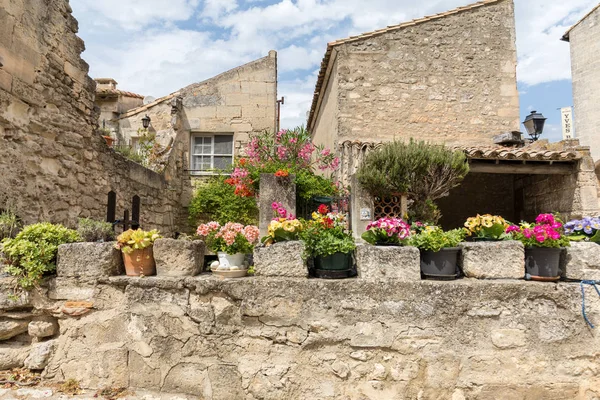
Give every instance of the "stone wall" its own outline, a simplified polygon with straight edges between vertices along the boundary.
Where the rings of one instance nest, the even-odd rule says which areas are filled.
[[[167,234],[181,229],[183,218],[179,204],[181,195],[189,185],[189,181],[181,179],[183,166],[173,154],[173,160],[165,175],[159,175],[125,159],[112,151],[96,131],[98,114],[94,108],[95,83],[87,76],[88,66],[80,57],[85,45],[76,35],[78,24],[71,14],[71,8],[66,0],[53,0],[39,2],[27,2],[20,0],[0,3],[0,115],[0,161],[2,172],[0,176],[0,208],[12,208],[27,223],[43,220],[74,226],[78,217],[90,217],[102,220],[106,217],[107,195],[111,190],[116,192],[118,201],[117,216],[122,216],[125,208],[130,209],[133,195],[141,196],[141,223],[144,228],[158,228]]]
[[[575,116],[575,135],[583,145],[590,146],[592,155],[595,161],[600,160],[600,147],[597,140],[600,136],[596,121],[600,118],[600,111],[598,105],[600,101],[600,8],[596,8],[593,12],[586,17],[569,32],[569,38],[571,54],[571,62],[573,93]]]
[[[339,88],[337,96],[331,96],[327,90],[321,96],[324,101],[317,113],[325,113],[330,106],[327,101],[337,101],[337,130],[317,125],[313,132],[317,142],[339,133],[339,142],[346,140],[379,141],[414,138],[451,144],[478,145],[491,141],[493,136],[503,132],[519,129],[519,101],[516,83],[516,52],[513,1],[505,0],[439,17],[427,17],[421,21],[381,33],[334,43],[329,63],[336,62],[337,76]],[[324,116],[315,116],[317,122]]]
[[[51,336],[55,349],[42,376],[59,381],[76,378],[85,388],[128,387],[186,394],[193,399],[376,399],[451,398],[456,399],[525,398],[588,399],[600,396],[600,380],[596,366],[600,343],[596,331],[588,328],[581,316],[581,300],[578,284],[548,284],[519,281],[482,281],[467,279],[451,282],[367,282],[355,279],[331,281],[284,278],[251,278],[228,280],[205,276],[184,279],[115,277],[96,281],[56,279],[49,282],[47,302],[34,295],[11,305],[2,293],[0,301],[4,319],[33,310],[58,317],[60,336]],[[588,317],[594,322],[600,321],[600,302],[596,296],[587,296]],[[76,318],[66,299],[90,300],[94,308],[80,310]],[[15,349],[2,345],[0,356],[14,356]]]

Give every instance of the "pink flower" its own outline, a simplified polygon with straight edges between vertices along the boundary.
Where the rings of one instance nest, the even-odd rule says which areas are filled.
[[[527,228],[523,229],[523,232],[522,232],[525,237],[529,239],[533,235],[533,231],[531,229]]]
[[[555,222],[554,216],[551,214],[540,214],[536,219],[536,223],[541,224],[554,224]]]
[[[281,207],[277,209],[277,213],[283,218],[286,218],[287,216],[287,212],[285,208]]]
[[[507,233],[517,232],[520,231],[520,227],[515,225],[511,225],[507,227],[505,231]]]

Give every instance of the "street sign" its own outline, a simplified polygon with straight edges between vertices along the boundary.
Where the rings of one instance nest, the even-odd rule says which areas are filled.
[[[572,112],[572,107],[565,107],[561,109],[561,118],[562,126],[563,140],[568,140],[574,138],[573,123]]]

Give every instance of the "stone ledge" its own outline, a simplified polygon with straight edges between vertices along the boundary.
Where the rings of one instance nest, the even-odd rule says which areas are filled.
[[[561,263],[562,277],[567,279],[580,280],[600,280],[600,245],[595,243],[587,242],[572,242],[570,247],[561,253]]]
[[[193,241],[170,239],[157,239],[153,246],[153,252],[156,265],[157,275],[162,276],[181,277],[198,275],[202,270],[204,265],[205,243],[199,240]]]
[[[308,271],[305,262],[302,257],[304,246],[302,242],[298,241],[287,241],[274,244],[268,247],[260,246],[255,248],[254,253],[254,261],[256,276],[269,276],[273,277],[277,276],[286,277],[307,277]]]
[[[97,243],[91,242],[85,243],[74,243],[61,245],[58,247],[57,276],[62,277],[96,277],[118,275],[123,272],[124,268],[121,252],[113,247],[116,242]]]
[[[373,281],[383,280],[406,281],[421,281],[420,268],[420,254],[418,249],[414,247],[402,246],[374,246],[366,244],[358,244],[356,251],[356,262],[359,279]]]
[[[523,279],[525,272],[524,247],[522,243],[517,241],[492,241],[488,242],[465,242],[460,244],[461,250],[461,267],[466,277],[482,279]]]

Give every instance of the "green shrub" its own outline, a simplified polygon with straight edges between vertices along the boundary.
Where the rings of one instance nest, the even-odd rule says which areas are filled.
[[[444,232],[440,227],[429,227],[418,234],[411,236],[409,240],[409,244],[420,249],[420,250],[427,251],[437,252],[444,248],[448,248],[455,247],[464,240],[466,233],[464,229],[460,228]]]
[[[409,212],[412,219],[435,223],[441,216],[434,201],[449,194],[450,189],[457,187],[467,174],[469,169],[465,154],[461,151],[453,151],[441,145],[430,144],[422,141],[418,142],[411,139],[408,143],[400,142],[391,142],[384,145],[380,149],[369,154],[357,172],[357,177],[360,184],[373,196],[387,197],[400,193],[405,193],[412,202]]]
[[[338,193],[338,188],[333,184],[332,180],[316,174],[310,170],[303,170],[295,171],[296,176],[295,180],[297,193],[298,197],[304,200],[310,200],[315,197],[322,196],[332,196]]]
[[[111,223],[107,222],[93,220],[88,218],[80,218],[78,221],[78,233],[84,242],[107,242],[115,240],[115,234]]]
[[[59,224],[55,225],[50,223],[40,223],[27,226],[13,239],[4,239],[3,244],[3,251],[5,255],[5,272],[16,277],[18,286],[27,290],[37,286],[45,273],[54,272],[56,268],[56,258],[59,245],[67,243],[77,242],[81,239],[76,231],[67,228]]]
[[[16,215],[16,214],[9,210],[0,212],[0,240],[7,238],[14,238],[17,233],[22,229],[22,224],[20,220]]]
[[[258,221],[258,207],[255,197],[241,197],[236,195],[234,187],[225,183],[226,176],[214,176],[198,187],[188,209],[189,215],[189,220],[192,225],[196,226],[204,222],[216,221],[223,225],[229,222],[237,222],[246,225],[257,225]]]

